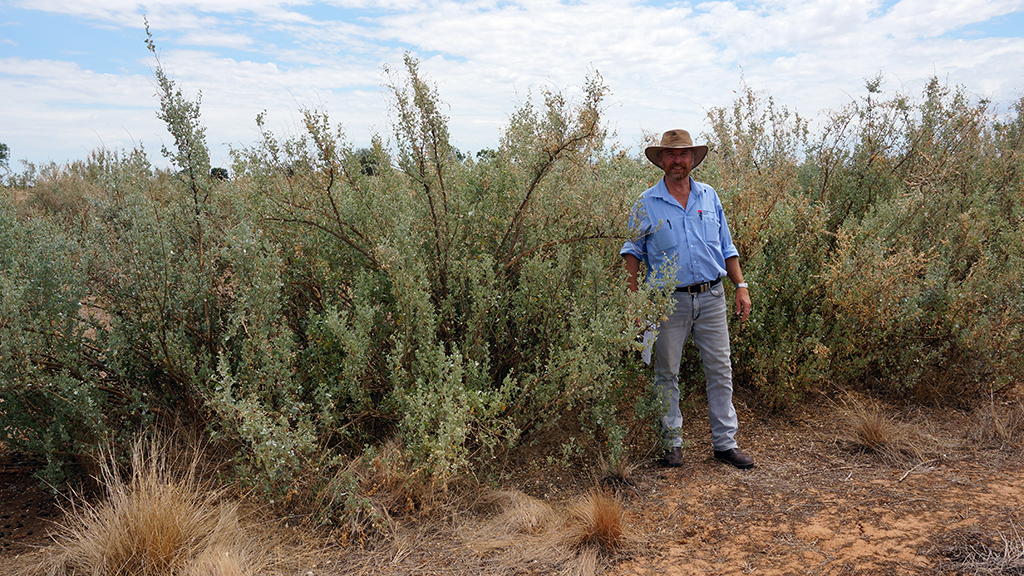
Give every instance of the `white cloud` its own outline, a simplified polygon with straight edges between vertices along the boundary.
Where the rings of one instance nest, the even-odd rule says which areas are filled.
[[[5,58],[0,60],[0,90],[4,95],[4,106],[0,108],[0,126],[4,126],[2,140],[9,145],[13,160],[27,159],[37,163],[51,160],[61,162],[86,156],[90,150],[102,147],[114,149],[131,148],[143,138],[148,140],[160,127],[152,109],[139,105],[154,92],[147,77],[98,74],[83,70],[73,63]]]
[[[993,18],[1024,9],[1024,2],[1017,0],[900,0],[882,20],[882,28],[895,37],[910,37],[934,38],[965,26],[988,21]]]
[[[208,47],[219,47],[237,49],[243,49],[247,48],[253,44],[253,40],[248,36],[240,34],[236,34],[212,32],[191,32],[184,35],[177,41],[184,45],[188,45]]]
[[[356,142],[366,143],[372,130],[386,130],[387,113],[382,64],[401,70],[403,49],[421,58],[421,72],[438,84],[441,97],[450,104],[451,132],[459,147],[475,149],[496,144],[499,129],[519,101],[542,87],[576,93],[588,72],[597,69],[611,89],[608,116],[627,144],[637,143],[643,130],[659,132],[667,127],[686,127],[699,134],[708,108],[729,105],[742,81],[809,117],[826,108],[838,108],[863,91],[864,80],[882,74],[888,88],[917,93],[931,75],[994,99],[1017,98],[1024,80],[1024,33],[1012,38],[966,37],[956,35],[965,27],[1024,10],[1024,0],[903,0],[894,4],[880,0],[715,1],[654,6],[640,1],[455,0],[337,0],[311,8],[312,1],[244,0],[157,1],[101,0],[85,3],[35,0],[20,5],[116,26],[139,29],[145,13],[156,38],[162,65],[187,93],[201,93],[210,142],[226,158],[220,143],[246,144],[255,140],[254,115],[266,109],[272,125],[293,129],[300,107],[323,106]],[[117,141],[113,133],[130,131],[125,122],[139,122],[148,146],[150,135],[163,132],[156,121],[153,81],[140,70],[119,75],[96,74],[75,63],[25,57],[0,59],[0,91],[18,94],[0,115],[7,136],[15,127],[19,138],[34,131],[69,135],[92,131]],[[72,130],[71,123],[103,122]],[[140,49],[139,60],[153,64]],[[329,15],[317,21],[308,14]],[[113,113],[118,106],[131,112]]]

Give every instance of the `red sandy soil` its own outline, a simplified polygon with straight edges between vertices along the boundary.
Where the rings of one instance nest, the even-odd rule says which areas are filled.
[[[895,466],[866,455],[847,454],[813,427],[799,427],[773,432],[774,424],[755,425],[758,434],[747,434],[749,451],[757,455],[758,467],[749,471],[734,470],[711,459],[698,449],[689,450],[690,465],[677,470],[658,470],[640,484],[636,501],[630,505],[639,526],[654,536],[650,554],[611,568],[608,574],[756,574],[773,575],[806,574],[962,574],[954,565],[970,548],[1003,551],[1003,538],[1020,541],[1015,531],[1024,513],[1024,479],[1020,478],[1021,457],[993,449],[973,452],[951,442],[949,454],[929,454],[927,460]]]

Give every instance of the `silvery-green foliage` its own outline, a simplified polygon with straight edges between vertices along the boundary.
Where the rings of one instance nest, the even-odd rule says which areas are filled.
[[[863,386],[933,402],[960,401],[1006,387],[1024,367],[1020,360],[1022,303],[1017,287],[1022,279],[1022,243],[1020,230],[1020,113],[1000,118],[985,101],[975,101],[962,89],[948,89],[933,78],[919,102],[904,94],[884,94],[879,78],[867,81],[867,95],[830,114],[811,138],[797,117],[779,109],[772,99],[748,90],[731,110],[713,110],[707,178],[722,194],[756,305],[749,323],[735,330],[734,347],[737,381],[752,384],[769,403],[785,406],[812,389],[831,384]]]
[[[468,470],[482,457],[512,450],[524,434],[538,433],[564,421],[603,441],[611,440],[617,458],[636,399],[647,395],[646,387],[629,380],[621,364],[635,349],[635,317],[655,315],[656,303],[625,291],[617,250],[626,234],[624,224],[639,181],[652,176],[633,160],[603,149],[605,135],[599,123],[603,86],[596,76],[587,83],[577,104],[560,94],[545,92],[541,108],[528,101],[514,116],[497,149],[475,161],[453,149],[437,91],[419,75],[417,62],[407,57],[404,74],[391,70],[394,117],[394,156],[378,138],[371,149],[357,151],[321,111],[304,111],[304,132],[281,142],[269,134],[253,149],[236,151],[235,173],[253,185],[268,224],[292,264],[292,279],[302,278],[301,363],[298,367],[317,405],[312,408],[335,442],[361,444],[392,425],[414,460],[441,479]]]
[[[48,465],[41,474],[50,482],[59,482],[62,477],[60,453],[83,451],[108,431],[103,413],[108,407],[107,396],[95,388],[104,378],[96,365],[94,351],[85,347],[87,327],[80,314],[86,292],[81,247],[77,239],[44,220],[23,220],[18,217],[12,204],[5,200],[0,206],[0,304],[4,311],[0,325],[0,441],[11,450],[47,457]]]

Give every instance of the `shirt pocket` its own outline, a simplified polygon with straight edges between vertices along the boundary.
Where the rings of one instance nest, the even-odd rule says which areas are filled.
[[[679,242],[674,226],[669,220],[663,220],[655,224],[649,234],[648,241],[648,249],[651,254],[660,255],[674,252]]]
[[[703,233],[703,239],[706,244],[713,246],[721,246],[720,225],[719,220],[716,213],[712,212],[710,213],[704,213],[702,217]]]

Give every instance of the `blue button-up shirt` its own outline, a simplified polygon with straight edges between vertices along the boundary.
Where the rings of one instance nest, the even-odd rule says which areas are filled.
[[[633,208],[630,218],[630,229],[638,235],[623,245],[619,255],[631,254],[641,260],[646,266],[648,282],[661,281],[668,267],[676,265],[675,286],[684,286],[716,280],[726,275],[725,259],[739,254],[733,243],[720,199],[713,188],[690,178],[691,191],[685,209],[669,192],[663,179],[642,194]]]

